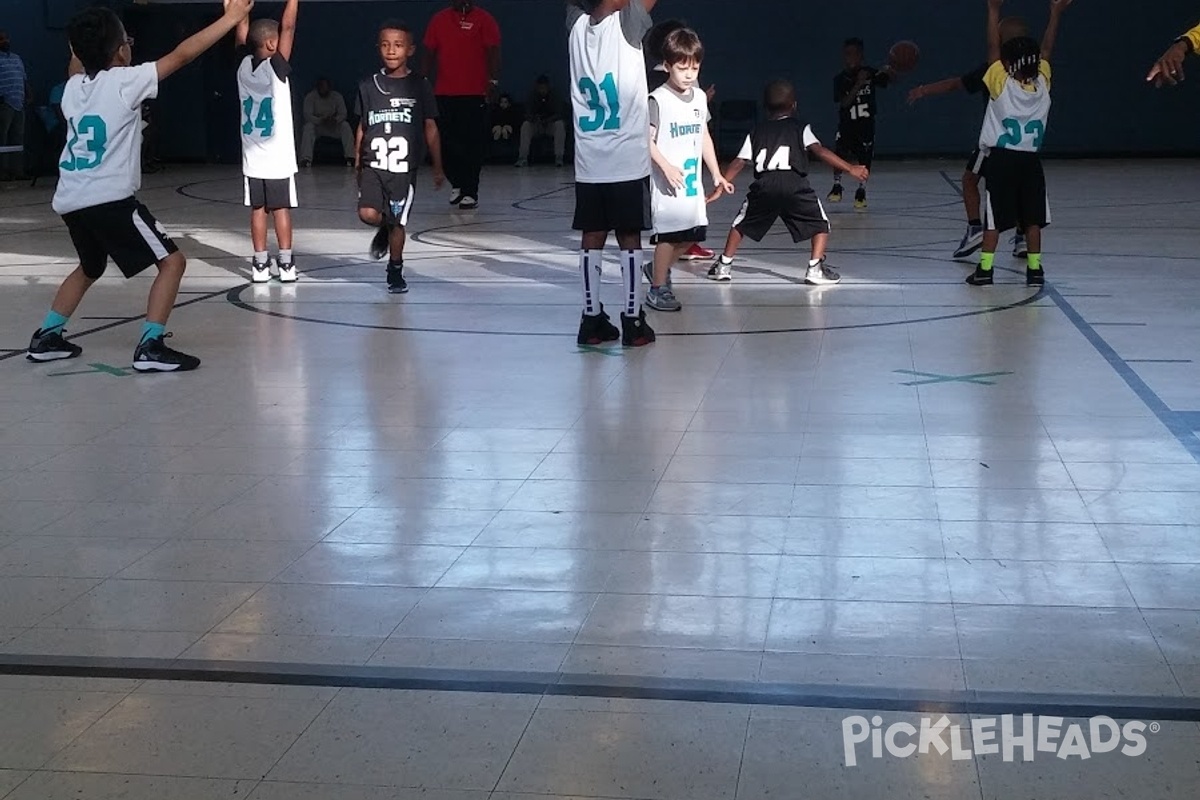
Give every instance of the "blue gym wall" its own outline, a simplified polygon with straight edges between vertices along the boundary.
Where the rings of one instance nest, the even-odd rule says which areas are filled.
[[[682,17],[699,30],[709,49],[702,80],[717,83],[720,99],[756,98],[765,80],[780,75],[796,82],[803,111],[823,138],[831,139],[836,125],[830,83],[840,64],[840,40],[852,34],[866,39],[869,58],[878,64],[892,41],[909,38],[922,45],[923,59],[916,72],[881,96],[878,147],[882,154],[959,154],[969,149],[978,131],[982,101],[962,95],[926,100],[913,109],[903,103],[908,87],[966,71],[984,59],[985,0],[661,0],[655,18]],[[1200,0],[1155,0],[1134,5],[1116,0],[1078,0],[1067,12],[1055,57],[1055,108],[1045,149],[1058,154],[1193,153],[1200,151],[1200,58],[1192,62],[1193,79],[1173,91],[1148,90],[1142,79],[1148,66],[1172,38],[1200,19]],[[374,27],[384,17],[406,18],[420,32],[442,0],[303,0],[294,61],[298,99],[318,75],[328,75],[349,98],[358,79],[374,68]],[[167,157],[230,159],[229,113],[234,58],[228,47],[169,81],[156,111],[162,128],[160,150]],[[503,87],[520,98],[538,73],[549,73],[561,89],[567,73],[561,0],[483,0],[505,31]],[[0,0],[0,26],[10,31],[14,49],[25,58],[40,98],[62,75],[66,51],[63,26],[79,0]],[[217,2],[134,5],[127,0],[107,0],[137,16],[138,58],[152,58],[214,15]],[[1004,13],[1025,15],[1039,36],[1047,16],[1048,0],[1007,0]],[[260,2],[254,16],[279,15],[280,3]]]

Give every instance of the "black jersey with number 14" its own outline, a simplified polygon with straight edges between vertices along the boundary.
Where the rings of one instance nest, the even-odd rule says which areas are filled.
[[[386,76],[381,71],[360,83],[357,108],[360,114],[363,133],[360,156],[362,167],[394,174],[414,173],[424,160],[425,140],[425,122],[438,116],[433,90],[427,79],[414,73],[399,78]]]

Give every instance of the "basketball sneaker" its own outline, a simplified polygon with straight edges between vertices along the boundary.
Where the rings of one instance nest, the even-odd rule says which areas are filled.
[[[403,262],[393,263],[389,261],[387,268],[387,282],[389,294],[403,294],[408,292],[408,285],[403,275]]]
[[[65,330],[45,332],[39,328],[32,336],[26,355],[28,360],[36,362],[45,362],[78,357],[82,352],[82,348],[66,340],[63,335]]]
[[[1042,287],[1045,283],[1044,269],[1031,269],[1027,268],[1026,273],[1026,285],[1030,287]]]
[[[382,259],[388,254],[390,247],[390,235],[391,229],[389,225],[380,225],[373,238],[369,250],[370,259],[377,261]]]
[[[1013,247],[1013,256],[1017,258],[1026,258],[1028,255],[1028,247],[1025,235],[1020,232],[1014,234],[1012,241]]]
[[[713,259],[715,252],[704,247],[698,243],[691,246],[680,258],[680,260],[686,261],[705,260]]]
[[[707,277],[711,280],[722,282],[730,282],[732,279],[732,260],[725,261],[723,256],[717,258],[707,272]]]
[[[136,349],[132,366],[134,370],[141,372],[163,372],[188,371],[196,369],[201,363],[199,358],[174,350],[166,345],[164,339],[172,337],[171,332],[164,335],[143,340]]]
[[[867,195],[864,187],[859,187],[856,191],[854,198],[854,207],[858,210],[863,210],[867,208]]]
[[[613,324],[601,304],[601,310],[599,314],[593,315],[582,314],[580,326],[577,337],[577,344],[583,346],[595,346],[621,338],[621,331]]]
[[[953,254],[953,258],[958,259],[965,258],[975,253],[981,248],[984,234],[983,226],[969,225],[958,247]]]
[[[271,277],[270,264],[270,258],[265,262],[260,263],[256,259],[252,259],[251,270],[251,279],[253,283],[264,283],[269,281]]]
[[[653,286],[653,263],[650,261],[644,261],[642,267],[642,273],[647,283]],[[668,288],[673,288],[673,279],[671,270],[669,268],[667,277],[666,286]]]
[[[669,286],[652,287],[647,291],[646,298],[646,304],[655,310],[669,312],[676,312],[682,310],[682,305],[678,300]]]
[[[805,283],[811,285],[835,285],[841,281],[841,277],[839,273],[828,266],[823,257],[817,264],[808,266],[805,278]]]
[[[285,263],[281,261],[278,265],[278,277],[281,283],[293,283],[297,281],[298,275],[294,261]]]
[[[461,210],[475,210],[478,206],[478,199],[469,195],[463,195],[458,205]]]
[[[835,183],[827,196],[827,200],[830,202],[835,203],[841,202],[843,197],[843,186],[839,183]]]
[[[975,271],[966,278],[966,283],[973,286],[990,286],[994,284],[993,274],[993,270],[984,270],[977,267]]]
[[[449,200],[449,205],[457,205],[462,201],[463,195],[462,191],[459,189],[454,187],[450,187]]]
[[[646,323],[644,307],[635,318],[621,313],[622,331],[622,344],[626,347],[640,347],[653,343],[656,339],[655,331]]]

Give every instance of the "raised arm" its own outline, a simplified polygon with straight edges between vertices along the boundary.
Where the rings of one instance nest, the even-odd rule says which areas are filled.
[[[249,16],[239,22],[236,27],[235,40],[236,46],[240,48],[245,47],[248,41],[250,24]]]
[[[837,171],[849,174],[861,182],[865,182],[869,176],[869,171],[866,167],[859,165],[851,165],[821,144],[810,145],[808,151],[811,155],[827,164]]]
[[[1004,0],[988,0],[987,41],[988,59],[989,65],[1001,59],[1001,47],[1002,43],[1000,25],[1000,11]]]
[[[919,85],[913,88],[907,96],[908,103],[913,104],[923,98],[947,94],[967,89],[961,77],[953,77],[932,83]]]
[[[84,73],[84,68],[81,62],[71,48],[71,57],[68,68],[68,78]]]
[[[162,81],[196,59],[247,18],[255,0],[224,0],[225,12],[221,18],[179,44],[173,51],[156,62],[157,78]]]
[[[285,60],[290,60],[292,55],[295,37],[299,0],[287,0],[280,24],[280,30],[278,50]]]
[[[1057,36],[1061,15],[1074,0],[1051,0],[1050,9],[1050,18],[1041,43],[1041,58],[1047,62],[1051,62],[1051,56]]]

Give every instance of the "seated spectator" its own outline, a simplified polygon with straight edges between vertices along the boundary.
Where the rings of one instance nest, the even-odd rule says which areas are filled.
[[[303,103],[303,111],[304,123],[302,131],[300,151],[300,164],[306,167],[312,165],[315,143],[318,138],[331,138],[340,140],[342,146],[343,158],[348,166],[352,166],[354,162],[354,134],[347,120],[347,109],[343,96],[333,88],[329,80],[325,78],[317,80],[316,88],[307,94]]]
[[[514,134],[516,127],[519,122],[519,114],[512,102],[510,94],[502,94],[497,103],[491,110],[491,127],[493,140],[498,142],[510,140]]]
[[[562,168],[564,161],[566,131],[559,100],[552,91],[548,77],[543,75],[538,78],[525,110],[525,120],[521,127],[520,148],[516,167],[524,167],[528,165],[529,154],[533,139],[537,136],[553,136],[555,165]]]

